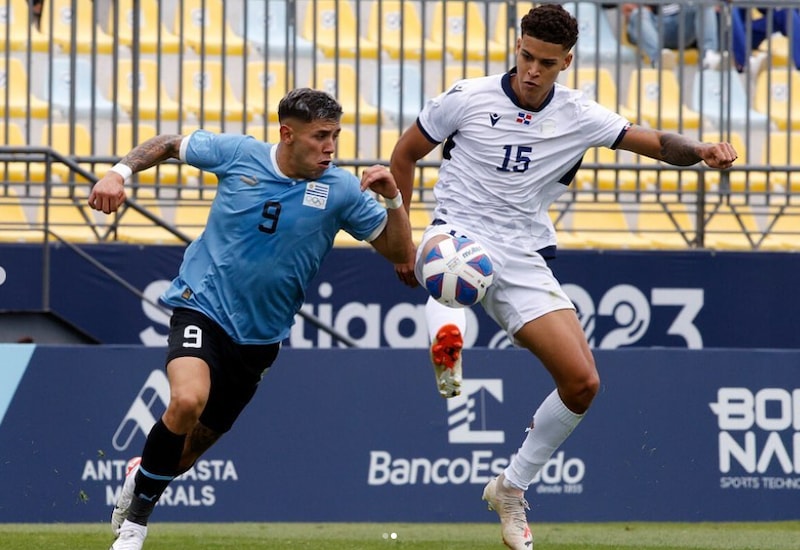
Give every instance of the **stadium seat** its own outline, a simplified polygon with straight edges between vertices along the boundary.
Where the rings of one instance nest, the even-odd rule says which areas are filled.
[[[272,122],[277,122],[278,118],[277,109],[279,101],[288,91],[287,76],[289,76],[287,65],[282,61],[271,61],[267,63],[263,61],[250,61],[247,65],[246,74],[247,80],[245,100],[248,108],[252,109],[257,114]]]
[[[72,124],[64,122],[46,123],[42,126],[40,142],[42,146],[51,147],[63,156],[82,157],[87,157],[94,154],[92,134],[85,125],[78,123]],[[74,172],[66,165],[59,162],[54,162],[51,167],[51,172],[63,182],[69,181],[74,173],[74,181],[85,183],[87,179]],[[91,164],[80,164],[82,168],[91,173],[95,172]]]
[[[752,213],[749,206],[731,206],[724,204],[707,206],[705,221],[705,233],[704,242],[706,248],[726,250],[751,250],[753,246],[760,238],[760,230]]]
[[[516,4],[516,10],[512,17],[509,19],[508,2],[500,2],[495,17],[495,27],[491,39],[494,48],[502,48],[506,50],[508,59],[512,60],[515,54],[516,40],[519,34],[522,17],[530,11],[536,5],[534,2],[518,1]]]
[[[506,61],[510,52],[504,46],[497,42],[490,41],[488,36],[486,11],[489,5],[479,2],[472,1],[462,2],[455,2],[448,0],[438,0],[433,3],[433,15],[430,30],[430,39],[441,51],[445,51],[455,59]]]
[[[306,40],[316,45],[327,58],[347,58],[374,59],[378,57],[378,44],[366,38],[362,38],[360,34],[362,27],[359,23],[359,19],[350,2],[337,0],[316,0],[307,4],[304,16],[304,24],[301,36]]]
[[[441,59],[444,55],[441,45],[433,42],[426,37],[418,10],[422,8],[419,2],[392,0],[383,1],[379,0],[372,0],[370,8],[370,16],[367,31],[367,39],[376,44],[393,59]]]
[[[796,167],[800,158],[800,132],[775,132],[769,133],[768,140],[762,145],[762,164],[770,168],[767,174],[771,191],[793,195],[800,194],[800,172],[781,171],[782,167]]]
[[[183,78],[180,90],[183,108],[194,115],[200,121],[217,121],[221,120],[242,122],[252,120],[254,113],[252,109],[246,107],[235,95],[232,87],[223,71],[223,65],[221,61],[192,59],[183,61]]]
[[[289,14],[287,10],[288,6],[286,0],[247,0],[247,15],[245,20],[245,11],[242,9],[239,25],[239,32],[246,41],[253,45],[255,49],[264,54],[270,59],[285,59],[287,52],[293,52],[297,55],[306,56],[312,54],[314,48],[311,42],[297,34],[297,28],[295,14]]]
[[[643,184],[644,189],[661,193],[665,192],[676,193],[695,193],[698,188],[698,173],[692,170],[678,168],[643,155],[634,155],[633,162],[639,166],[638,170],[640,180]]]
[[[471,65],[464,66],[460,64],[448,64],[444,67],[443,80],[443,84],[439,91],[443,92],[447,90],[456,82],[463,79],[486,76],[486,71],[482,67]]]
[[[674,130],[699,128],[700,122],[700,115],[684,104],[676,74],[671,71],[646,68],[640,70],[634,69],[631,73],[629,80],[627,101],[625,106],[630,114],[633,122],[645,122],[654,128]]]
[[[37,242],[42,240],[43,236],[41,230],[34,229],[30,223],[27,216],[22,202],[14,190],[9,188],[2,194],[0,194],[0,242]]]
[[[800,207],[796,206],[788,206],[781,209],[774,218],[770,220],[771,225],[767,227],[767,231],[761,244],[759,249],[792,252],[797,253],[800,241]]]
[[[575,184],[578,190],[624,191],[643,190],[645,186],[645,181],[639,178],[637,172],[633,170],[606,168],[592,169],[584,167],[588,163],[604,166],[630,163],[621,158],[622,152],[603,147],[595,147],[587,151],[582,162],[582,168],[577,171],[575,178]]]
[[[113,52],[115,43],[114,38],[104,31],[95,19],[98,6],[96,2],[75,2],[77,13],[72,12],[73,0],[47,0],[42,3],[40,22],[41,33],[46,37],[50,37],[62,52],[71,52],[109,54]]]
[[[618,93],[618,87],[610,70],[604,67],[595,68],[582,67],[575,68],[568,72],[566,79],[568,86],[583,91],[585,95],[598,103],[630,120],[635,120],[636,114],[628,109],[623,105],[623,99]]]
[[[374,84],[371,104],[380,109],[385,122],[404,127],[415,120],[425,102],[422,76],[418,65],[413,63],[395,64],[387,64],[381,65],[378,81]]]
[[[640,203],[636,212],[634,226],[635,232],[639,237],[649,240],[654,248],[661,249],[684,249],[689,248],[695,239],[694,220],[688,211],[685,204],[677,203],[658,203]]]
[[[600,63],[616,64],[618,58],[621,63],[635,63],[637,58],[636,51],[631,47],[621,43],[618,34],[614,32],[606,14],[599,4],[588,2],[571,2],[563,4],[564,8],[577,19],[579,27],[579,39],[573,51],[576,65],[590,65]]]
[[[378,111],[376,107],[367,103],[359,89],[359,79],[354,66],[344,63],[317,63],[316,71],[308,85],[310,87],[324,90],[335,97],[341,103],[344,112],[342,122],[348,124],[358,122],[362,124],[375,124],[378,120]]]
[[[753,127],[766,130],[767,122],[767,116],[752,109],[752,102],[748,104],[749,93],[745,90],[740,76],[733,68],[728,71],[706,70],[696,72],[693,83],[692,108],[696,111],[702,113],[703,117],[711,121],[715,128],[727,128],[728,123],[732,129],[741,130]]]
[[[0,163],[0,178],[5,182],[42,182],[46,181],[46,165],[44,161],[38,162],[33,162],[13,161]],[[8,123],[0,122],[0,145],[15,146],[25,146],[29,144],[23,135],[21,127],[15,123]]]
[[[127,206],[123,206],[121,210],[109,220],[111,236],[114,240],[134,244],[152,244],[163,245],[168,244],[177,245],[184,244],[183,240],[135,210]],[[165,218],[166,210],[173,211],[174,207],[164,208],[162,209],[156,200],[145,198],[136,198],[136,203],[144,208],[155,217],[170,224],[173,220]]]
[[[800,112],[793,114],[792,109],[800,105],[800,71],[780,69],[769,71],[762,71],[757,78],[754,107],[758,112],[770,117],[780,130],[800,130]]]
[[[772,67],[785,67],[792,64],[791,59],[789,39],[779,32],[775,32],[767,39],[763,41],[759,47],[759,51],[769,54],[769,62]],[[800,29],[795,28],[792,32],[798,33]]]
[[[0,95],[3,99],[0,103],[0,117],[37,118],[47,118],[49,111],[49,104],[29,92],[30,81],[26,70],[20,59],[12,57],[6,57],[0,60]],[[31,69],[36,71],[36,66]]]
[[[652,248],[652,242],[647,239],[633,233],[631,229],[632,224],[627,220],[634,215],[624,209],[620,203],[579,202],[573,204],[569,215],[571,220],[567,229],[586,246],[593,248],[635,249],[647,249]]]
[[[47,52],[49,47],[49,40],[39,30],[36,26],[31,24],[30,9],[27,0],[3,0],[0,4],[0,53],[9,50],[18,51]]]
[[[180,106],[168,95],[165,84],[166,75],[159,77],[159,67],[156,60],[140,59],[138,69],[138,84],[134,70],[133,60],[129,59],[118,60],[116,88],[116,100],[119,106],[129,115],[132,120],[141,119],[153,120],[158,118],[164,120],[178,120],[182,112]],[[138,101],[134,106],[134,95]],[[136,86],[137,92],[133,93]]]
[[[174,20],[173,33],[195,52],[201,55],[207,54],[216,55],[224,54],[229,55],[242,55],[246,48],[244,40],[238,35],[233,32],[226,18],[228,11],[223,0],[182,0],[176,3]]]
[[[53,59],[51,68],[45,71],[41,96],[46,100],[50,99],[51,107],[58,110],[66,118],[76,117],[81,118],[111,118],[115,111],[121,116],[123,112],[104,96],[98,87],[98,83],[104,79],[104,75],[91,62],[89,58],[76,55],[74,58],[60,57]],[[52,84],[49,78],[52,70]]]
[[[109,13],[108,32],[117,39],[120,43],[133,49],[135,43],[141,53],[156,53],[169,54],[178,53],[181,49],[180,39],[165,26],[165,21],[160,10],[160,2],[156,0],[117,0],[110,5]],[[138,29],[134,29],[134,5],[139,6],[139,14]],[[116,15],[117,11],[120,15],[118,21]]]
[[[46,204],[42,196],[36,196],[34,223],[40,229],[47,227],[59,237],[71,242],[91,243],[96,242],[102,238],[109,220],[108,216],[89,207],[87,201],[90,190],[90,183],[85,180],[79,183],[57,182],[50,186],[50,197]],[[44,188],[36,190],[43,192]],[[50,240],[55,239],[51,234]]]
[[[187,201],[178,203],[175,208],[174,221],[175,226],[192,239],[196,239],[203,231],[206,225],[211,205],[211,201]]]

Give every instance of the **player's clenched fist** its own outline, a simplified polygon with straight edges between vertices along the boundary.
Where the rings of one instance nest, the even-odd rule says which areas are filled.
[[[123,177],[118,173],[110,171],[101,179],[95,184],[90,194],[88,201],[89,206],[94,209],[108,214],[117,210],[126,199]]]

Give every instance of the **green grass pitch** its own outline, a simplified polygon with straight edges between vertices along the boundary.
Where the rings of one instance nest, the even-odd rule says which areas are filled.
[[[287,550],[464,550],[498,550],[504,548],[500,540],[499,524],[475,524],[293,523],[232,523],[186,524],[152,522],[144,550]],[[653,523],[533,524],[536,550],[794,550],[800,549],[800,521],[790,522],[736,523]],[[54,550],[96,549],[107,550],[113,539],[107,524],[0,524],[0,550],[29,550],[35,548]]]

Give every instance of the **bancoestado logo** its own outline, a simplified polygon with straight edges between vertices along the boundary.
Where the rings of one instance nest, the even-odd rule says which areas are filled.
[[[153,370],[133,400],[112,438],[112,446],[117,451],[131,456],[125,458],[111,459],[103,458],[85,461],[81,481],[91,481],[103,484],[106,504],[112,507],[118,499],[125,477],[128,459],[140,452],[140,447],[152,427],[167,407],[169,400],[169,384],[166,376],[162,370]],[[159,499],[158,505],[191,507],[212,506],[217,502],[215,487],[218,483],[238,481],[239,476],[233,461],[228,459],[201,459],[191,469],[174,480]]]
[[[506,468],[513,457],[497,456],[493,450],[474,448],[455,457],[398,457],[385,450],[370,450],[367,483],[372,486],[391,485],[395,486],[418,485],[459,485],[466,484],[483,485]],[[463,382],[461,396],[447,400],[448,423],[448,442],[452,445],[505,444],[505,433],[501,430],[490,430],[485,405],[487,398],[503,403],[503,379],[468,379]],[[568,494],[580,494],[583,490],[582,482],[586,472],[585,462],[578,457],[567,458],[563,451],[559,451],[545,465],[533,481],[537,493]]]
[[[718,389],[716,402],[708,404],[717,417],[719,430],[719,464],[721,489],[800,490],[800,389],[764,388],[754,392],[750,388],[738,387],[727,387]]]

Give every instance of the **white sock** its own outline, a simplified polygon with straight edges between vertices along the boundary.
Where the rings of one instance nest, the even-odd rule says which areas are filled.
[[[585,415],[579,415],[569,410],[562,401],[555,389],[542,403],[533,416],[532,429],[528,430],[527,436],[523,443],[505,471],[505,486],[510,486],[525,490],[555,451],[566,439]]]
[[[441,304],[431,297],[429,297],[425,307],[425,314],[429,333],[430,341],[432,342],[440,328],[447,324],[455,324],[460,330],[463,338],[465,332],[467,323],[465,309],[457,308],[451,308]]]

